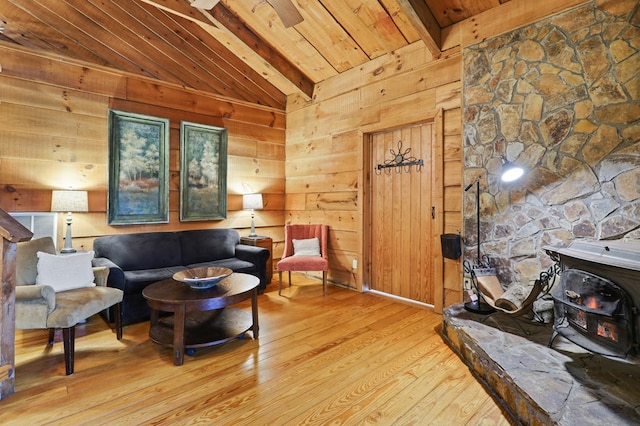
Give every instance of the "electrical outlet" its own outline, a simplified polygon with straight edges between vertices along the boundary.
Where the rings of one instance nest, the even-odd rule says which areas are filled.
[[[466,290],[471,290],[471,278],[467,277],[464,277],[463,282],[463,290],[468,291]]]
[[[352,262],[352,269],[357,269],[358,264],[357,259],[353,259]]]

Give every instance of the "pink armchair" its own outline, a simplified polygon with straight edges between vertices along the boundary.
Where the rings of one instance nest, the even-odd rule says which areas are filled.
[[[285,226],[285,245],[282,259],[278,262],[277,267],[279,275],[279,295],[281,294],[282,284],[282,272],[286,270],[289,274],[289,286],[291,286],[291,271],[323,271],[323,291],[325,295],[327,294],[326,285],[326,277],[328,269],[327,238],[328,240],[328,226],[319,224],[290,224]],[[317,255],[313,250],[309,251],[307,246],[304,251],[299,247],[307,242],[314,244],[313,238],[317,238],[319,249]],[[294,240],[297,240],[298,249],[298,253],[294,252]]]

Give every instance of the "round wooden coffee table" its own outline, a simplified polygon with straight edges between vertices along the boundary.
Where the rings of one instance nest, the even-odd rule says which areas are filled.
[[[251,330],[254,338],[257,339],[259,334],[257,298],[258,278],[252,275],[241,273],[234,273],[224,279],[214,287],[209,289],[193,289],[187,284],[171,279],[160,281],[146,287],[142,293],[151,308],[150,328],[149,335],[151,340],[162,345],[173,347],[174,365],[183,365],[185,349],[194,349],[223,343],[240,336]],[[251,312],[229,306],[250,298],[252,302]],[[171,317],[159,319],[159,311],[174,313]]]

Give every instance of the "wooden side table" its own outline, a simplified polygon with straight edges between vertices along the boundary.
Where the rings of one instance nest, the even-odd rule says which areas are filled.
[[[266,267],[267,279],[267,283],[271,282],[273,274],[273,256],[272,252],[273,246],[272,238],[266,236],[262,236],[252,237],[244,236],[240,238],[240,243],[246,245],[255,246],[268,249],[270,255]]]

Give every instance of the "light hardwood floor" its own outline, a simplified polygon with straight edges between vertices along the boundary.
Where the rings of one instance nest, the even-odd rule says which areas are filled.
[[[510,423],[497,405],[437,333],[442,318],[429,310],[382,297],[329,286],[329,296],[323,297],[319,282],[294,275],[294,285],[278,297],[276,279],[259,298],[260,335],[257,341],[250,334],[217,347],[201,349],[186,358],[184,366],[174,366],[170,349],[158,346],[148,340],[148,322],[125,327],[123,341],[117,341],[114,334],[99,317],[94,317],[77,329],[75,375],[65,376],[60,335],[51,349],[46,346],[47,331],[16,331],[16,393],[0,402],[0,424],[129,425],[136,424],[297,425],[301,424],[460,425],[506,425]]]

